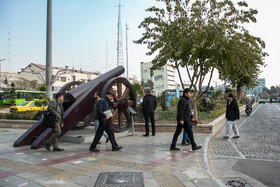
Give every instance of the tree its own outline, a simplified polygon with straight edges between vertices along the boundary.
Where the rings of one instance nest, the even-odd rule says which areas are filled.
[[[267,99],[271,96],[266,92],[268,91],[262,91],[261,96],[262,98]]]
[[[12,89],[11,87],[11,91],[10,93],[11,97],[11,102],[10,100],[11,105],[14,105],[16,101],[17,96],[16,98],[15,88],[15,84],[13,81],[11,84]]]
[[[162,111],[165,111],[167,108],[165,97],[165,92],[163,91],[157,98],[158,101],[156,102],[160,104],[159,105],[162,107]]]
[[[171,97],[169,101],[170,105],[172,108],[177,106],[179,101],[179,98],[177,97]]]
[[[46,85],[45,84],[41,84],[39,87],[39,91],[46,91],[47,89]]]
[[[142,88],[140,84],[137,82],[133,82],[132,85],[133,88],[137,97],[143,97],[144,93]]]
[[[38,100],[35,101],[35,106],[42,107],[42,109],[44,109],[43,106],[47,106],[49,104],[50,100],[50,98],[48,97],[44,97],[44,95],[43,94],[39,94],[38,96]]]
[[[17,84],[16,89],[23,90],[36,90],[38,83],[36,80],[29,81],[29,80],[22,78],[20,78],[20,79],[16,81],[15,80],[16,86]]]
[[[157,0],[165,4],[165,8],[150,7],[147,11],[155,14],[155,17],[147,17],[138,27],[147,30],[140,39],[134,42],[141,44],[147,44],[149,50],[148,55],[157,54],[152,61],[151,76],[154,70],[159,69],[169,62],[177,70],[182,87],[184,86],[180,70],[181,67],[185,69],[191,84],[189,88],[193,88],[195,93],[194,104],[194,109],[196,110],[197,103],[202,96],[208,91],[214,70],[217,69],[221,74],[225,75],[229,70],[233,61],[229,58],[234,49],[230,50],[229,45],[231,37],[240,32],[242,34],[246,31],[243,25],[251,21],[255,22],[256,18],[254,16],[258,12],[252,9],[246,10],[247,4],[244,2],[237,3],[243,10],[238,10],[231,1],[226,0],[218,2],[214,0],[196,0],[192,1],[172,0]],[[206,89],[201,88],[206,79],[208,77]],[[235,64],[245,63],[241,61],[236,61]],[[197,119],[197,112],[195,116]]]
[[[228,55],[227,59],[225,62],[226,66],[222,66],[218,67],[220,74],[220,78],[224,80],[230,84],[234,87],[236,87],[237,93],[237,100],[239,100],[242,88],[245,87],[249,89],[254,87],[258,84],[257,79],[259,75],[260,71],[260,67],[264,65],[264,57],[268,55],[266,52],[262,52],[265,47],[265,43],[259,38],[252,36],[246,31],[243,33],[235,33],[230,35],[229,42],[226,47]]]

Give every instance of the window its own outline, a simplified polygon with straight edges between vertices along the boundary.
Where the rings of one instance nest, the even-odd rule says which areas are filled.
[[[62,82],[66,82],[66,77],[60,77],[60,81]]]

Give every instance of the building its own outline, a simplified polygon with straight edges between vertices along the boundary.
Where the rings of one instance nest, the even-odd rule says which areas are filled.
[[[87,82],[99,76],[101,74],[98,72],[90,72],[81,70],[70,69],[67,67],[63,68],[57,67],[53,67],[52,70],[52,75],[54,83],[53,82],[52,88],[53,86],[53,91],[58,92],[62,86],[69,82],[76,81]],[[31,81],[34,80],[38,81],[38,84],[46,84],[45,81],[46,66],[44,65],[36,64],[32,63],[27,66],[27,67],[23,68],[21,72],[19,72],[18,76],[19,80],[21,78]]]
[[[254,94],[256,90],[257,95],[258,94],[262,93],[264,87],[266,87],[265,80],[265,78],[261,78],[257,79],[258,84],[255,88],[248,90],[247,90],[246,94],[249,95],[254,95]]]
[[[2,72],[1,71],[0,78],[1,83],[0,88],[3,89],[8,89],[8,85],[9,85],[13,82],[17,81],[18,79],[18,73]]]
[[[170,65],[166,65],[161,68],[160,70],[156,70],[155,69],[154,74],[151,78],[150,73],[150,68],[152,67],[152,63],[150,62],[146,62],[148,63],[141,62],[141,82],[142,80],[145,84],[148,80],[151,80],[152,81],[154,85],[153,94],[157,95],[156,96],[161,93],[165,90],[170,89],[175,89],[175,72],[174,68]]]

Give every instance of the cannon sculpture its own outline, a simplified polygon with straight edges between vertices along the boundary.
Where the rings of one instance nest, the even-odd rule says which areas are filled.
[[[63,104],[64,110],[63,121],[65,125],[61,130],[62,131],[60,137],[61,137],[80,123],[80,121],[86,118],[92,113],[94,100],[93,96],[95,92],[99,91],[101,93],[101,97],[105,97],[106,91],[111,91],[114,95],[114,115],[112,118],[111,126],[115,132],[122,132],[128,130],[128,129],[132,123],[132,121],[129,109],[130,108],[136,109],[136,96],[134,90],[132,86],[127,79],[118,76],[124,73],[124,66],[119,66],[86,83],[74,82],[65,85],[60,91],[64,93],[64,100]],[[49,138],[53,130],[42,125],[43,118],[41,118],[29,129],[20,137],[15,141],[14,146],[15,147],[30,145],[32,149],[36,149],[42,147],[45,140]],[[70,90],[72,86],[78,86],[75,88]],[[91,121],[90,118],[87,123]]]

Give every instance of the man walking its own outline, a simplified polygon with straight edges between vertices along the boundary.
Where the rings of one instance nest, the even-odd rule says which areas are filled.
[[[49,152],[50,150],[50,146],[53,146],[53,151],[63,151],[64,149],[59,148],[57,142],[57,138],[60,136],[61,132],[61,127],[62,129],[64,125],[62,121],[63,121],[63,116],[64,110],[62,104],[63,98],[63,94],[59,92],[59,93],[56,94],[56,99],[51,101],[48,106],[47,111],[53,115],[56,116],[56,120],[55,125],[52,129],[52,134],[49,139],[45,142],[45,147]]]
[[[112,145],[112,151],[116,151],[122,149],[122,146],[118,146],[118,145],[115,139],[114,133],[110,126],[112,114],[109,114],[113,107],[113,93],[109,91],[106,92],[106,97],[99,100],[97,108],[97,112],[99,123],[100,124],[97,130],[96,134],[92,143],[90,146],[89,150],[95,152],[99,152],[100,150],[96,148],[96,146],[101,138],[104,131],[105,130],[109,137],[109,139]]]
[[[178,103],[177,112],[177,127],[173,137],[172,143],[170,147],[170,150],[180,150],[180,148],[177,148],[176,145],[178,137],[180,134],[182,130],[183,127],[184,129],[188,135],[192,146],[192,150],[194,151],[199,149],[203,146],[197,146],[194,140],[193,133],[190,127],[189,120],[190,122],[190,113],[189,102],[189,98],[191,95],[192,94],[190,89],[188,88],[187,88],[183,91],[183,95],[180,99]]]
[[[226,111],[226,120],[227,118],[226,125],[226,135],[222,138],[227,139],[230,137],[231,129],[232,128],[234,132],[234,134],[233,138],[239,138],[239,134],[237,126],[235,122],[235,120],[239,120],[240,118],[240,114],[238,104],[236,100],[235,98],[234,100],[233,94],[229,94],[228,97]]]
[[[94,125],[95,125],[94,129],[95,131],[95,135],[96,135],[97,130],[99,126],[99,121],[97,115],[97,106],[100,99],[100,92],[95,92],[94,95],[94,100],[95,98],[94,102],[93,111]],[[103,135],[106,139],[106,144],[109,140],[108,135],[104,130]],[[97,142],[100,143],[102,142]]]
[[[150,90],[146,90],[145,93],[146,94],[143,98],[142,109],[144,115],[145,123],[145,131],[146,133],[142,136],[148,137],[149,135],[149,119],[151,120],[152,132],[152,136],[155,136],[155,123],[154,112],[157,106],[156,96],[151,95]]]
[[[188,136],[188,135],[184,129],[183,131],[182,146],[185,146],[190,145],[190,140]],[[191,120],[195,118],[193,118],[194,115],[194,111],[192,106],[192,102],[191,98],[193,97],[193,91],[192,91],[190,96],[189,99],[189,105],[190,111],[191,115],[190,113],[190,118]],[[190,124],[190,127],[192,131],[193,125]]]

